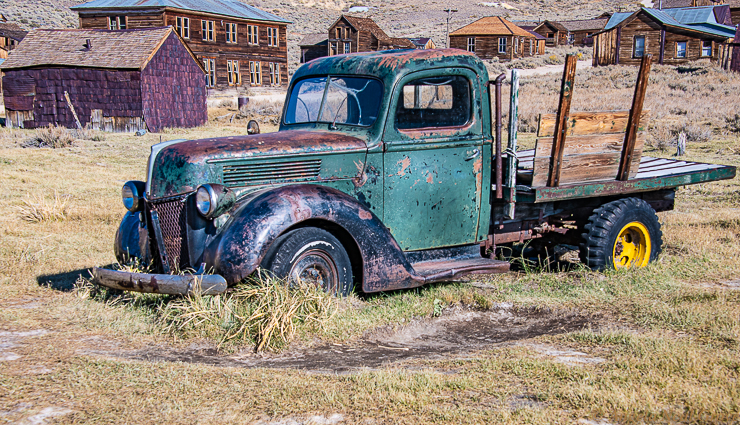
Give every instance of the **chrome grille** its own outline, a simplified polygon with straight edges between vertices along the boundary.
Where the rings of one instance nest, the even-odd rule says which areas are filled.
[[[186,269],[189,265],[189,259],[187,241],[187,224],[184,197],[180,197],[172,199],[153,201],[150,204],[150,208],[157,212],[160,227],[162,232],[163,242],[166,252],[167,262],[172,272]],[[160,255],[160,260],[164,264],[161,254]]]
[[[235,165],[224,164],[223,169],[224,181],[224,185],[229,186],[250,186],[289,181],[300,181],[318,177],[321,169],[321,159],[297,161],[282,163],[267,163],[233,164]]]

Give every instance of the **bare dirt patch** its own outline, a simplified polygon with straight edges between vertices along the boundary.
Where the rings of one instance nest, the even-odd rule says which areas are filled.
[[[212,346],[191,346],[184,349],[177,349],[163,345],[151,346],[138,350],[86,350],[85,354],[99,355],[155,362],[159,361],[196,363],[230,367],[269,368],[290,368],[322,373],[344,373],[362,369],[372,369],[410,360],[435,360],[473,355],[477,351],[545,335],[554,335],[579,330],[596,322],[597,318],[572,311],[555,311],[547,309],[518,309],[505,302],[490,310],[478,311],[459,308],[448,311],[440,317],[419,319],[404,325],[377,330],[357,341],[343,344],[327,343],[312,347],[293,348],[281,354],[257,354],[250,352],[242,352],[235,355],[222,355]]]

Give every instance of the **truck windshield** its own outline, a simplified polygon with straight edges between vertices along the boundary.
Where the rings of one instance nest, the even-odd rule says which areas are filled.
[[[285,116],[285,124],[291,124],[321,122],[362,126],[371,126],[377,118],[383,92],[382,82],[374,79],[357,77],[315,77],[302,80],[295,84],[292,90]]]

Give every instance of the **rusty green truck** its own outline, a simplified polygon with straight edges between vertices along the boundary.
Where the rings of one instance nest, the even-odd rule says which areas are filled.
[[[115,253],[121,263],[136,258],[150,266],[152,274],[95,268],[95,281],[110,287],[135,291],[184,294],[196,290],[217,294],[263,268],[284,279],[309,281],[341,296],[355,289],[370,292],[408,288],[474,273],[495,273],[509,271],[509,263],[496,257],[497,248],[526,241],[580,245],[581,261],[593,268],[644,266],[661,252],[662,235],[656,211],[672,210],[675,190],[678,186],[732,178],[736,168],[641,156],[641,98],[629,112],[569,113],[567,66],[559,114],[541,116],[536,149],[516,151],[516,98],[507,148],[501,139],[500,77],[491,82],[482,61],[468,52],[453,49],[378,52],[333,56],[310,61],[295,72],[288,91],[277,133],[163,142],[152,147],[146,181],[128,181],[123,188],[123,203],[128,210],[116,235]]]

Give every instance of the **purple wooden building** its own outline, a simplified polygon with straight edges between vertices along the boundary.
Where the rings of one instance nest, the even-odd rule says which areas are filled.
[[[190,127],[202,125],[207,121],[205,71],[193,53],[171,27],[117,31],[101,30],[32,30],[2,64],[3,78],[3,92],[6,111],[6,122],[9,127],[36,128],[51,124],[72,128],[76,126],[74,112],[83,126],[114,132],[132,132],[143,128],[156,133],[165,127]]]

